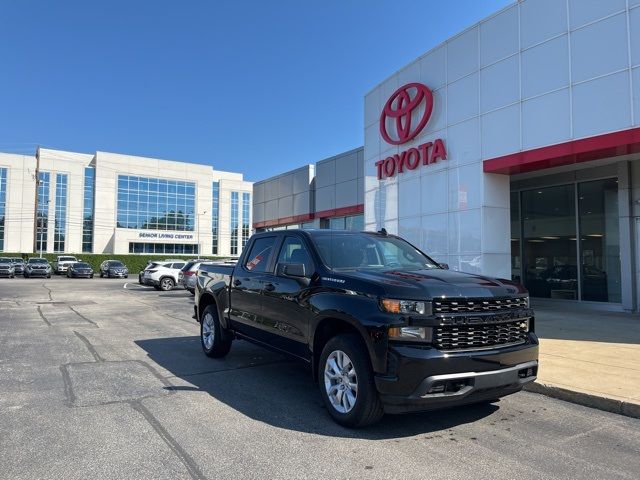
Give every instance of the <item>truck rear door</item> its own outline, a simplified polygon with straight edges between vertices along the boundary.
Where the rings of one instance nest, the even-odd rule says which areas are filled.
[[[265,340],[260,338],[262,318],[262,305],[260,296],[267,271],[271,266],[274,249],[278,236],[274,235],[257,237],[248,247],[248,253],[242,256],[234,269],[230,289],[230,304],[229,317],[237,331],[243,334],[259,340]]]

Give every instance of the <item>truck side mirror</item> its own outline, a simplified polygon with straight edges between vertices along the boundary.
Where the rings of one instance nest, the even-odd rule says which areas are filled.
[[[447,269],[449,269],[449,265],[446,263],[439,263],[439,266],[443,269],[449,270]]]
[[[306,278],[305,265],[302,263],[278,263],[276,271],[278,276],[282,276],[298,278]]]

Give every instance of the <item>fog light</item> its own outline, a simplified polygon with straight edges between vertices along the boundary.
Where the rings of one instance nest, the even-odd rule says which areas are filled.
[[[430,394],[439,393],[443,393],[445,390],[445,384],[440,382],[436,382],[438,383],[434,383],[427,393]]]
[[[530,368],[523,369],[518,372],[519,379],[520,378],[526,378],[534,376],[536,373],[536,369],[533,367],[528,367]]]

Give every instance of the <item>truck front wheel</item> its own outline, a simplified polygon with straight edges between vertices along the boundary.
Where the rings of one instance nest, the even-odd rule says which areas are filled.
[[[221,358],[227,355],[230,349],[232,340],[229,335],[224,335],[219,320],[217,310],[215,305],[208,305],[204,310],[202,314],[200,324],[201,342],[204,353],[211,358]]]
[[[337,423],[347,427],[361,427],[372,424],[380,420],[384,412],[374,381],[373,373],[366,348],[361,338],[356,334],[343,334],[330,339],[323,349],[320,359],[318,376],[320,392],[329,413]]]

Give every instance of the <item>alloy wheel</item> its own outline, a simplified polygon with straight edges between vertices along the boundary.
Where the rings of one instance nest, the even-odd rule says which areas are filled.
[[[354,365],[348,355],[340,350],[334,350],[327,358],[324,370],[324,381],[326,392],[331,404],[335,410],[341,413],[349,413],[355,405],[358,393],[358,387],[357,376]]]
[[[213,347],[215,336],[215,322],[212,313],[206,313],[203,318],[202,323],[202,339],[206,349],[209,350]]]

